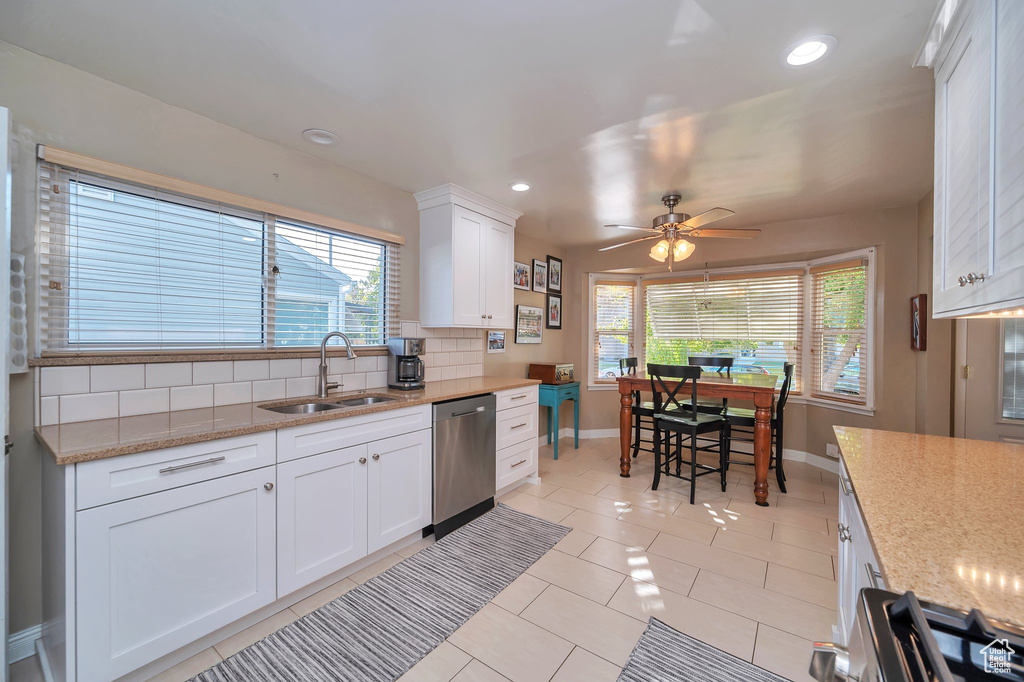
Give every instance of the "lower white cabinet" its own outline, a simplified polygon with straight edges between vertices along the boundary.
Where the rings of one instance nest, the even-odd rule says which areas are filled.
[[[278,464],[278,535],[277,578],[279,595],[286,595],[367,555],[367,445],[363,444]]]
[[[431,524],[432,480],[432,432],[428,429],[376,441],[368,445],[370,455],[367,486],[368,492],[368,551],[373,552]]]
[[[885,588],[884,580],[861,512],[845,467],[841,465],[840,478],[839,514],[838,601],[840,638],[842,644],[846,645],[855,622],[858,597],[862,589],[872,587]]]
[[[537,384],[496,393],[496,491],[501,491],[530,476],[536,476],[538,471],[538,414],[539,390]]]
[[[275,570],[275,468],[270,466],[85,510],[76,514],[78,653],[78,680],[112,680],[244,616],[276,599]]]

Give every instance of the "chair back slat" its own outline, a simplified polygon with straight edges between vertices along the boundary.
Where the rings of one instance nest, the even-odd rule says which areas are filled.
[[[689,407],[692,419],[697,420],[697,380],[701,375],[702,369],[698,366],[647,364],[647,373],[651,381],[651,389],[654,396],[654,406],[656,412],[661,412],[663,405],[660,394],[666,394],[667,400],[663,407],[672,407],[676,410],[683,411],[684,407],[677,397],[678,394],[685,391],[686,384],[690,382],[691,401]],[[670,388],[666,381],[679,380],[674,388]]]
[[[794,370],[794,363],[784,363],[784,380],[780,390],[780,394],[776,409],[780,412],[784,409],[786,403],[791,389]]]
[[[638,358],[634,357],[628,357],[619,359],[620,376],[632,375],[636,375],[638,364]]]
[[[717,368],[717,373],[721,374],[722,370],[726,370],[726,374],[731,377],[731,368],[734,363],[734,358],[729,356],[688,356],[688,365],[703,367],[713,367]]]

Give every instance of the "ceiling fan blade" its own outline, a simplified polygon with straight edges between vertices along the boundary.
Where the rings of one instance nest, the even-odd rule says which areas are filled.
[[[697,228],[715,221],[734,215],[734,211],[724,208],[716,207],[697,215],[682,223],[683,226],[691,228]]]
[[[756,237],[761,233],[761,229],[695,229],[690,232],[688,236],[699,237],[723,238],[742,239],[750,239]]]
[[[655,235],[634,240],[606,247],[599,249],[599,251],[606,251],[618,248],[624,246],[661,237],[659,233],[658,235]]]
[[[604,225],[608,228],[613,228],[629,230],[634,230],[645,231],[649,232],[654,231],[654,228],[646,227],[635,226],[625,225],[620,225],[617,224],[613,225]]]

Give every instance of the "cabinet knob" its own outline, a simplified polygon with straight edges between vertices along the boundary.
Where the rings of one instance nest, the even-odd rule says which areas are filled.
[[[837,524],[839,540],[842,542],[847,542],[851,540],[852,536],[848,527],[839,522]]]
[[[487,319],[492,319],[492,315],[488,314],[487,317]]]
[[[380,455],[378,454],[373,454],[372,457],[373,460],[376,461],[380,459]]]
[[[366,457],[360,457],[359,459],[359,463],[361,464],[365,464],[367,460]]]
[[[972,272],[967,275],[966,278],[967,283],[973,285],[977,282],[985,282],[985,274],[983,273],[977,274]]]
[[[487,317],[487,315],[486,314],[482,314],[481,317],[482,319],[486,319]]]
[[[958,277],[958,283],[961,288],[966,286],[968,282],[966,277],[962,276]]]
[[[272,491],[274,487],[274,485],[272,482],[268,482],[264,484],[264,489],[267,491]]]

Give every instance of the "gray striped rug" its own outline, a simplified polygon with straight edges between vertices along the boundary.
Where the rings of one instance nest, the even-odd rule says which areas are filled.
[[[347,593],[196,676],[191,682],[248,682],[255,680],[290,682],[383,682],[397,679],[445,639],[559,541],[571,529],[519,512],[500,503],[496,508]]]
[[[619,677],[619,682],[786,682],[786,679],[678,631],[653,617],[649,621],[648,627],[637,643]]]

